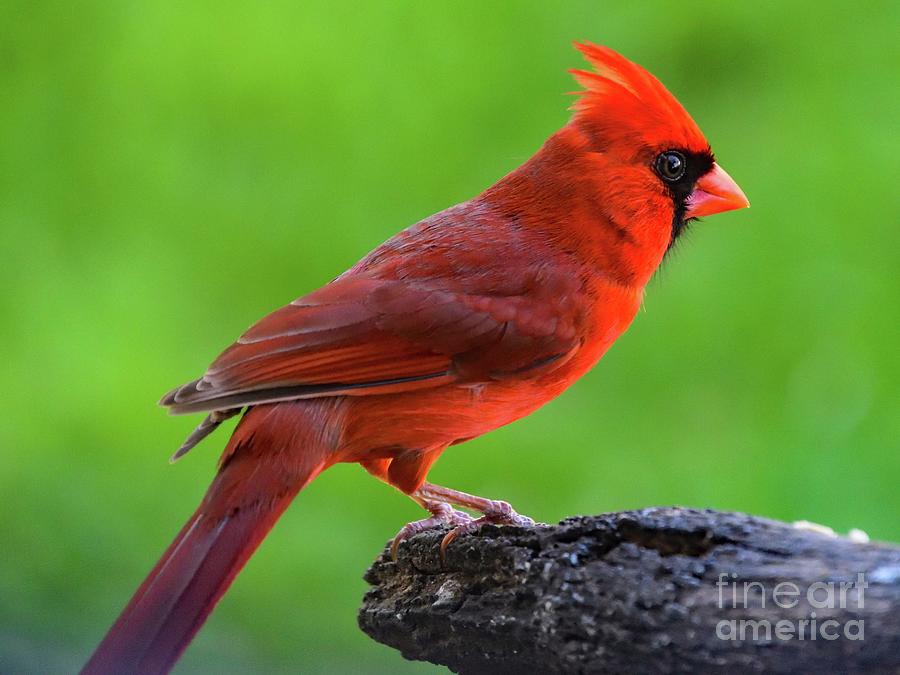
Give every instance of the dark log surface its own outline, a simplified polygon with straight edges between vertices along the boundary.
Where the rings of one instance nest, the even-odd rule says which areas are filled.
[[[370,586],[359,614],[359,625],[373,639],[399,649],[406,658],[440,663],[459,673],[581,673],[762,672],[787,673],[832,672],[900,673],[900,547],[856,542],[744,514],[674,508],[651,508],[638,511],[570,518],[555,526],[527,528],[489,526],[451,543],[443,565],[437,551],[443,531],[426,532],[402,543],[396,563],[384,551],[365,575]],[[868,586],[860,592],[846,585],[842,603],[839,583],[856,582],[862,572]],[[773,632],[766,640],[765,622]]]

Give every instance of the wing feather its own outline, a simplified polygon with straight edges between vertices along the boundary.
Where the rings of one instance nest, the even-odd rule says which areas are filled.
[[[266,316],[248,330],[210,365],[204,376],[170,392],[160,401],[175,413],[218,410],[267,401],[340,394],[361,395],[417,389],[462,380],[495,379],[506,373],[520,373],[536,367],[549,367],[577,347],[575,324],[581,319],[572,311],[571,294],[545,293],[533,284],[523,282],[520,295],[509,295],[509,279],[504,279],[504,294],[474,293],[448,288],[445,280],[380,279],[362,276],[346,276]],[[546,287],[558,291],[559,282]]]

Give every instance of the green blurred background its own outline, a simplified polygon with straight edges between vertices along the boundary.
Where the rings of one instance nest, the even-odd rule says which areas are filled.
[[[877,539],[900,540],[898,193],[900,142],[897,128],[900,3],[874,2],[839,10],[839,3],[384,2],[220,3],[5,2],[0,13],[0,221],[3,240],[0,305],[1,387],[5,393],[0,438],[0,673],[76,671],[200,498],[228,432],[219,433],[175,467],[165,461],[198,419],[167,417],[154,403],[166,389],[198,375],[214,356],[256,318],[331,279],[401,227],[473,195],[527,158],[567,117],[568,68],[582,66],[572,39],[602,41],[646,66],[670,87],[701,124],[722,163],[748,193],[754,208],[700,223],[652,283],[636,324],[589,376],[534,416],[446,453],[431,475],[433,481],[508,500],[538,519],[674,503],[861,528]],[[366,639],[355,626],[364,569],[400,525],[421,515],[413,503],[353,466],[339,466],[305,491],[242,574],[178,667],[178,673],[438,672]]]

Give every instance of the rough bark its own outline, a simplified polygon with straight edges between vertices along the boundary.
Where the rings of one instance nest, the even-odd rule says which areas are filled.
[[[441,531],[423,533],[403,543],[396,563],[384,551],[364,576],[370,586],[359,614],[359,626],[374,639],[399,649],[406,658],[442,664],[461,674],[502,673],[843,672],[900,673],[900,547],[861,543],[743,514],[673,508],[652,508],[638,511],[570,518],[555,526],[525,528],[488,526],[450,544],[444,564],[437,554]],[[859,573],[865,574],[862,595],[848,587],[841,603],[839,582],[857,582]],[[771,639],[765,639],[765,624],[757,624],[758,639],[754,639],[753,624],[739,624],[747,619],[770,623]],[[793,626],[793,638],[784,639],[788,629],[776,632],[780,620]]]

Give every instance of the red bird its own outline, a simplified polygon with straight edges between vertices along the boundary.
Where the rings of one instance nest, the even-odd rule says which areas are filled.
[[[533,157],[477,197],[432,216],[400,232],[332,282],[261,319],[224,351],[200,378],[171,391],[160,402],[174,413],[209,413],[173,458],[181,456],[230,416],[244,413],[220,460],[218,473],[200,505],[148,576],[84,668],[84,673],[167,673],[245,563],[298,492],[325,469],[338,462],[354,462],[417,501],[431,516],[401,528],[394,546],[416,531],[444,524],[455,527],[441,545],[486,523],[532,524],[504,502],[485,499],[424,482],[430,467],[447,447],[472,439],[536,411],[586,373],[630,324],[642,302],[645,286],[687,224],[698,217],[749,206],[742,191],[716,162],[706,139],[690,116],[656,78],[612,50],[591,44],[576,44],[594,69],[572,71],[583,88],[571,118]],[[476,520],[453,507],[462,507],[482,514]]]

